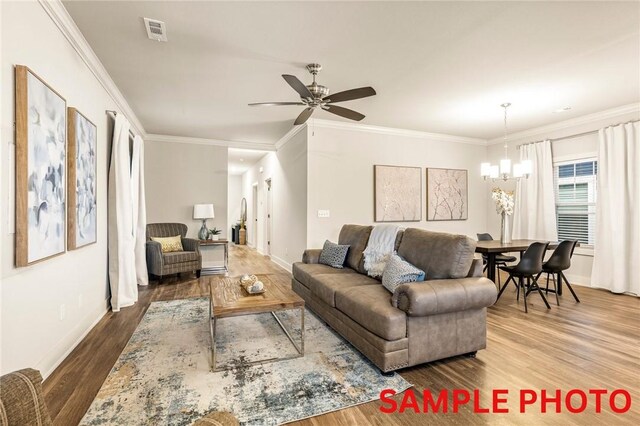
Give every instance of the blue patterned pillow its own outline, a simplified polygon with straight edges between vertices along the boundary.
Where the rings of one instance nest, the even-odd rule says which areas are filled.
[[[349,247],[349,245],[339,245],[329,241],[330,240],[326,240],[325,242],[319,258],[319,263],[327,265],[336,268],[342,268],[346,258]]]
[[[420,281],[424,281],[425,276],[425,272],[412,265],[404,260],[396,254],[392,254],[389,258],[382,275],[382,285],[388,290],[393,293],[398,286],[405,283]]]

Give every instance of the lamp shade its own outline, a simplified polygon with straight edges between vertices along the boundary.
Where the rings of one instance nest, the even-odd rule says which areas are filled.
[[[193,219],[210,219],[215,217],[213,204],[195,204],[193,211]]]

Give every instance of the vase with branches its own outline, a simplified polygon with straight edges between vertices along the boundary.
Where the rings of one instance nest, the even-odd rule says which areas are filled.
[[[510,243],[511,241],[509,221],[509,217],[514,214],[514,195],[513,191],[505,191],[500,188],[494,188],[492,191],[492,199],[496,206],[497,213],[501,215],[501,237],[500,241],[503,243]]]

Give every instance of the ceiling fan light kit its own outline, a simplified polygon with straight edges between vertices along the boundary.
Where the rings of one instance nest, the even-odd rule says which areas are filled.
[[[342,117],[356,121],[364,119],[365,115],[347,108],[333,105],[333,103],[359,99],[375,95],[376,93],[372,87],[363,87],[340,92],[330,95],[329,88],[316,82],[316,77],[322,68],[321,64],[314,63],[306,65],[306,68],[313,77],[313,82],[309,85],[305,85],[295,76],[286,74],[282,75],[283,79],[300,95],[300,102],[274,102],[250,103],[249,106],[283,106],[294,105],[306,107],[295,120],[294,125],[299,125],[305,123],[311,116],[316,108],[318,108]]]

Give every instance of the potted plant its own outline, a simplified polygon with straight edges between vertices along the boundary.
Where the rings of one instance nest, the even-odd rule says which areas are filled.
[[[211,240],[219,240],[219,235],[221,234],[221,230],[215,227],[209,230],[209,236]]]

